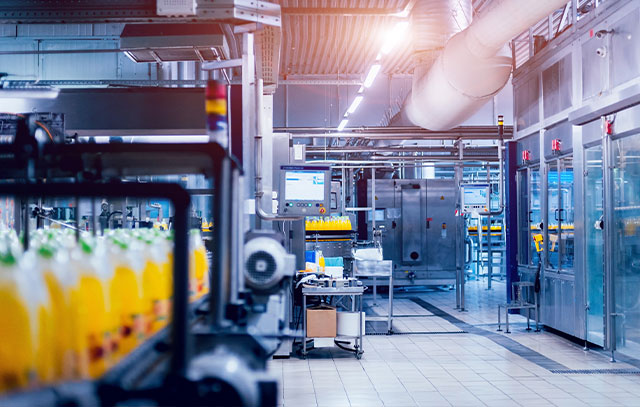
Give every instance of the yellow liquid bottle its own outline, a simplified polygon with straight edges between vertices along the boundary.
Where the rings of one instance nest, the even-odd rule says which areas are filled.
[[[120,241],[114,241],[116,247],[113,254],[117,257],[109,290],[109,298],[113,323],[117,328],[117,337],[115,346],[112,346],[113,362],[116,362],[133,350],[144,338],[144,327],[141,290],[139,278],[134,267],[127,258],[127,245]]]
[[[209,265],[206,252],[206,249],[202,240],[198,233],[197,239],[197,243],[195,251],[195,275],[197,283],[198,292],[199,296],[201,296],[209,293]]]
[[[50,309],[48,310],[51,316],[52,330],[53,336],[51,345],[53,354],[53,370],[54,380],[67,380],[73,378],[74,372],[74,365],[72,344],[73,336],[73,325],[72,318],[70,314],[70,291],[66,285],[65,277],[64,273],[69,270],[63,270],[61,266],[57,264],[54,258],[54,249],[46,243],[38,249],[38,259],[43,279],[46,286],[50,301]]]
[[[35,369],[34,346],[34,334],[38,332],[32,330],[32,319],[35,315],[30,315],[27,299],[20,291],[19,283],[16,279],[16,265],[17,261],[11,253],[1,253],[0,258],[0,326],[3,332],[0,342],[0,393],[26,387],[30,384],[30,376]]]
[[[163,255],[154,249],[154,242],[151,240],[145,240],[145,263],[142,275],[143,286],[143,303],[146,326],[146,335],[149,336],[155,333],[166,325],[168,309],[167,305],[168,299],[166,292],[166,277],[164,274]]]
[[[80,241],[80,246],[73,251],[72,256],[73,269],[77,274],[78,281],[75,289],[72,294],[71,309],[75,314],[75,332],[74,349],[77,356],[79,378],[97,378],[105,372],[108,366],[109,337],[111,328],[109,324],[109,318],[107,306],[108,280],[100,272],[93,248],[85,239]]]

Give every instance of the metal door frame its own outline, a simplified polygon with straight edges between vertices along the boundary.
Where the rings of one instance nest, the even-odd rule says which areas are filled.
[[[601,118],[603,161],[603,189],[604,211],[604,228],[603,232],[604,244],[604,291],[605,295],[604,310],[606,316],[605,321],[605,348],[611,352],[611,362],[615,361],[614,353],[616,349],[615,310],[615,297],[613,267],[613,252],[612,248],[613,236],[613,228],[612,228],[614,216],[613,205],[613,173],[612,138],[605,130],[606,117]]]

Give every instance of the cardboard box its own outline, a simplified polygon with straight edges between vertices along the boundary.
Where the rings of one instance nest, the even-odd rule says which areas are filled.
[[[317,307],[309,308],[306,310],[307,324],[307,338],[332,338],[336,337],[337,327],[337,323],[336,308],[325,305],[321,305]]]

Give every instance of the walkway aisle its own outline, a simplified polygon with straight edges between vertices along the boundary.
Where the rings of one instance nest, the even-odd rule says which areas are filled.
[[[624,363],[611,364],[605,355],[596,351],[584,352],[581,347],[550,333],[525,332],[526,319],[517,315],[513,317],[512,335],[496,332],[497,304],[504,301],[504,284],[496,282],[492,291],[485,291],[486,283],[472,282],[467,285],[468,313],[455,310],[455,292],[438,290],[421,293],[396,293],[396,313],[419,316],[398,318],[393,326],[404,334],[390,336],[370,335],[365,338],[365,354],[360,362],[350,354],[335,348],[313,350],[307,359],[272,360],[269,366],[281,376],[281,403],[285,406],[483,406],[640,406],[640,375],[637,368]],[[621,369],[625,374],[578,374],[577,369]],[[383,307],[384,300],[377,307]]]

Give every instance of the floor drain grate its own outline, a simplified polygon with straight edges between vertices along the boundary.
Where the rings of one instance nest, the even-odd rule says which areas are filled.
[[[640,370],[622,369],[579,369],[567,370],[559,369],[549,370],[555,374],[576,374],[595,375],[599,374],[622,375],[640,375]]]
[[[394,331],[392,335],[435,335],[458,334],[467,334],[467,331],[417,331],[413,332],[399,331]],[[379,336],[388,335],[388,332],[366,332],[366,336]]]

